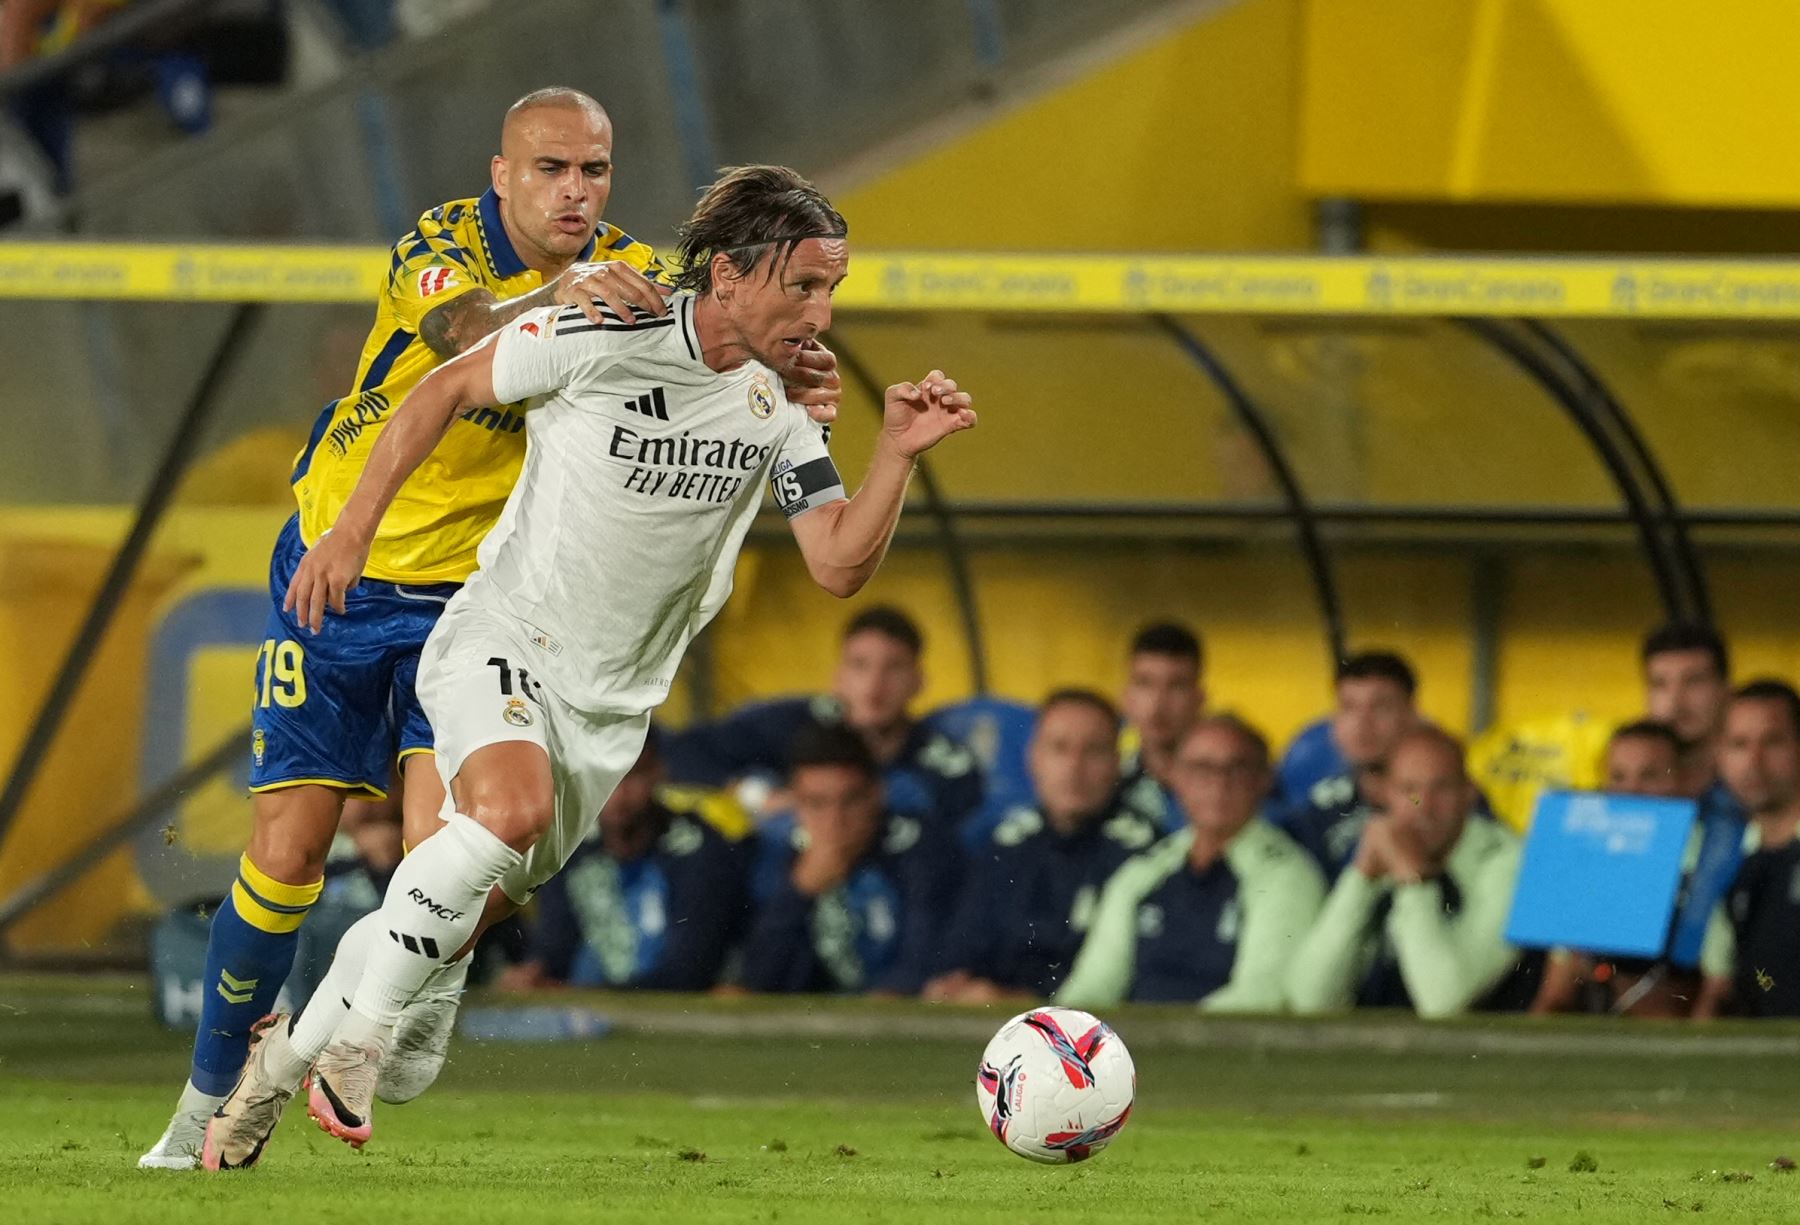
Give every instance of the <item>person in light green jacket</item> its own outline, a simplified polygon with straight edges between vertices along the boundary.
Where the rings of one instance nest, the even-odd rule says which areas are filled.
[[[1316,1013],[1361,1006],[1409,1007],[1426,1017],[1448,1017],[1472,1008],[1522,1007],[1531,1000],[1535,963],[1503,939],[1521,857],[1517,839],[1493,820],[1471,815],[1477,797],[1465,770],[1463,745],[1439,729],[1426,727],[1407,734],[1395,751],[1384,787],[1384,812],[1367,825],[1350,866],[1343,871],[1289,969],[1286,985],[1295,1012]]]
[[[1106,1007],[1121,1001],[1196,1001],[1208,1011],[1275,1012],[1283,1009],[1283,972],[1325,895],[1323,877],[1304,850],[1257,815],[1271,785],[1268,745],[1252,727],[1228,715],[1201,719],[1178,744],[1170,777],[1188,826],[1118,868],[1104,888],[1089,933],[1057,998],[1059,1004],[1088,1008]]]

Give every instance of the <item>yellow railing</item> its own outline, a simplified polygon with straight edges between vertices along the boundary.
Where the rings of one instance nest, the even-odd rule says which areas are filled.
[[[841,306],[864,310],[939,310],[1305,314],[1370,316],[1457,315],[1618,318],[1800,319],[1800,261],[1607,258],[1530,258],[1457,255],[1428,256],[948,254],[868,252],[853,257],[854,274],[839,292]],[[74,243],[0,243],[0,299],[367,303],[379,292],[390,261],[385,249],[355,246]]]

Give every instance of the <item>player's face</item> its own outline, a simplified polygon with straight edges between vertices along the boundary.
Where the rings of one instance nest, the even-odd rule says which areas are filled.
[[[843,704],[847,722],[857,730],[882,732],[897,727],[906,719],[908,707],[920,691],[923,680],[916,654],[905,644],[875,630],[865,630],[844,641],[836,676],[835,694]]]
[[[1606,789],[1613,793],[1668,797],[1679,794],[1681,780],[1677,755],[1673,746],[1664,739],[1646,736],[1631,735],[1614,739],[1608,746],[1606,760]]]
[[[1163,751],[1172,751],[1200,714],[1204,699],[1197,665],[1194,661],[1157,653],[1143,652],[1131,656],[1126,688],[1122,700],[1125,717],[1146,742]]]
[[[1645,664],[1648,718],[1672,728],[1685,745],[1696,745],[1706,742],[1717,732],[1729,693],[1728,683],[1716,670],[1710,653],[1700,649],[1666,651],[1652,656]]]
[[[770,259],[746,276],[719,281],[725,316],[752,355],[784,378],[795,370],[800,350],[830,327],[832,295],[848,271],[848,245],[843,239],[809,239],[796,245],[786,260]]]
[[[593,236],[606,208],[612,180],[612,133],[609,119],[578,108],[540,107],[520,114],[503,134],[502,154],[493,165],[494,188],[502,203],[502,215],[522,259],[540,270],[558,270],[578,256]]]
[[[1402,744],[1393,754],[1387,770],[1384,793],[1386,809],[1396,824],[1432,861],[1441,861],[1456,843],[1474,801],[1474,792],[1460,760],[1450,745],[1427,739],[1415,739]]]
[[[1065,702],[1050,707],[1041,714],[1030,745],[1028,764],[1035,792],[1043,813],[1053,824],[1065,827],[1106,809],[1119,783],[1119,763],[1116,727],[1101,711],[1085,703]]]
[[[1179,744],[1171,770],[1171,786],[1189,822],[1197,829],[1222,842],[1236,835],[1255,815],[1269,789],[1268,771],[1250,744],[1230,728],[1209,726],[1196,729]]]
[[[883,802],[881,784],[851,766],[812,765],[794,771],[789,784],[797,822],[811,843],[832,846],[854,861],[873,843],[880,828]]]
[[[1784,810],[1800,793],[1800,741],[1781,703],[1761,698],[1735,701],[1727,708],[1718,761],[1720,774],[1728,789],[1754,814]]]
[[[640,845],[654,798],[654,791],[661,774],[653,756],[645,751],[631,770],[620,782],[601,809],[598,822],[603,844],[609,853],[617,857],[633,858],[647,848]]]
[[[1345,678],[1337,687],[1337,705],[1333,721],[1333,738],[1347,760],[1357,768],[1380,768],[1392,754],[1396,745],[1416,724],[1416,714],[1412,703],[1400,685],[1385,677]]]

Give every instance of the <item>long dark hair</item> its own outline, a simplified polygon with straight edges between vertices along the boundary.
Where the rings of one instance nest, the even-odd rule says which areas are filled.
[[[847,236],[847,222],[819,190],[793,170],[781,166],[751,165],[728,168],[704,193],[691,217],[679,230],[678,258],[683,270],[676,277],[676,287],[705,294],[712,286],[711,262],[714,255],[723,252],[743,275],[752,272],[768,259],[775,270],[783,265],[800,242],[816,238],[843,238]]]

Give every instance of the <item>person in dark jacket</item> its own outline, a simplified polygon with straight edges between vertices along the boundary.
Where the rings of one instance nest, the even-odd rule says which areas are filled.
[[[962,856],[953,832],[887,808],[879,769],[862,737],[842,725],[821,725],[802,730],[791,753],[789,779],[796,818],[790,835],[779,841],[767,838],[757,876],[757,914],[745,947],[740,984],[757,992],[918,993],[931,966],[960,881]]]

